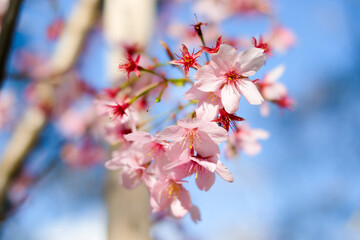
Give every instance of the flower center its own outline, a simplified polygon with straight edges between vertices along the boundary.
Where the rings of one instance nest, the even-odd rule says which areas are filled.
[[[185,136],[186,142],[189,146],[190,149],[192,149],[196,143],[200,142],[200,138],[197,133],[197,128],[192,128],[194,129],[186,129],[186,133],[185,133],[186,135]]]
[[[168,190],[168,198],[173,198],[173,199],[178,195],[179,195],[181,188],[180,190],[180,185],[176,183],[173,181],[172,180],[166,189],[167,192]]]
[[[209,92],[207,95],[207,98],[210,99],[211,103],[212,102],[216,101],[217,97],[218,96],[213,93],[213,92]]]
[[[235,81],[241,77],[242,76],[235,71],[236,70],[232,70],[230,71],[225,74],[226,80],[229,83]]]

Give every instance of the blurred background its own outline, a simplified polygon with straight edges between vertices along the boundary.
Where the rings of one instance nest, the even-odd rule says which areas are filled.
[[[310,1],[274,0],[271,4],[273,16],[234,14],[217,25],[220,34],[230,39],[237,39],[239,45],[245,40],[268,33],[274,21],[291,30],[297,41],[285,52],[273,54],[255,77],[260,78],[267,72],[282,63],[287,67],[279,81],[285,84],[296,103],[292,110],[281,110],[272,104],[270,117],[262,117],[258,107],[251,106],[245,101],[241,101],[239,113],[254,127],[268,130],[270,138],[261,142],[262,150],[257,156],[250,156],[243,153],[236,159],[229,160],[222,156],[222,160],[234,175],[235,183],[228,183],[219,178],[208,192],[199,191],[191,178],[186,185],[194,202],[200,209],[202,221],[196,224],[187,216],[181,220],[148,218],[139,215],[139,222],[147,222],[150,239],[185,239],[306,240],[310,239],[359,240],[360,236],[360,85],[360,2],[356,0],[314,0]],[[99,139],[75,135],[81,127],[72,119],[73,131],[64,130],[61,119],[70,108],[86,115],[87,107],[92,104],[93,93],[110,86],[117,73],[116,68],[122,58],[108,55],[114,48],[114,39],[130,35],[141,40],[147,53],[163,62],[168,58],[158,40],[166,41],[173,52],[179,52],[180,44],[189,40],[176,35],[183,32],[176,24],[186,26],[197,23],[193,13],[198,13],[199,21],[207,21],[204,8],[195,6],[193,1],[131,1],[61,0],[23,0],[21,4],[5,70],[0,97],[1,145],[2,169],[10,147],[9,143],[25,113],[32,119],[39,119],[37,137],[28,147],[18,148],[32,133],[20,128],[12,157],[23,160],[11,177],[6,196],[1,204],[2,215],[0,239],[16,240],[79,239],[95,240],[110,239],[109,226],[117,228],[113,218],[109,217],[109,192],[115,192],[121,185],[109,184],[109,171],[104,168],[104,163],[109,157]],[[57,81],[70,81],[58,95],[59,104],[49,98],[54,92],[38,83],[44,76],[51,76],[55,87]],[[78,49],[60,38],[74,29],[80,30],[80,36],[68,39],[71,43],[80,42]],[[56,107],[58,113],[39,115],[28,110],[29,106],[37,104],[46,112]],[[83,95],[72,102],[71,108],[66,103],[68,91],[81,91]],[[156,115],[174,99],[154,107],[150,113]],[[73,154],[63,149],[65,145],[70,149],[75,146],[87,146]],[[187,88],[171,90],[180,98]],[[150,21],[140,26],[145,11]],[[89,13],[74,14],[74,9],[86,9]],[[212,27],[208,26],[204,33],[211,35]],[[22,148],[26,156],[16,157]],[[134,207],[123,205],[121,212]],[[72,50],[78,54],[67,60]],[[116,204],[127,204],[120,199]],[[108,13],[111,5],[115,12]],[[39,98],[47,100],[39,104]],[[120,236],[112,239],[128,239]],[[149,203],[145,196],[143,202]],[[47,66],[50,61],[53,68]]]

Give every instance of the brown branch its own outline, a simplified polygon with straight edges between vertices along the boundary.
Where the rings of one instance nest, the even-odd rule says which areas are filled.
[[[36,106],[29,106],[25,111],[23,118],[19,122],[4,152],[0,165],[0,207],[0,222],[6,217],[6,209],[4,208],[7,198],[7,193],[16,174],[21,167],[25,158],[38,138],[39,134],[47,122],[47,115]],[[67,23],[63,33],[59,40],[57,48],[50,62],[52,71],[54,76],[68,71],[77,59],[81,50],[86,37],[87,33],[93,24],[96,17],[100,0],[80,0],[75,7]],[[42,100],[48,104],[48,107],[52,108],[54,85],[43,83],[39,89],[43,98]]]
[[[22,1],[23,0],[11,0],[13,1],[9,1],[9,6],[7,11],[3,19],[2,24],[0,35],[0,89],[1,87],[5,77],[5,73],[6,69],[8,56],[11,48],[14,31],[15,30],[17,21],[19,17],[20,8]]]

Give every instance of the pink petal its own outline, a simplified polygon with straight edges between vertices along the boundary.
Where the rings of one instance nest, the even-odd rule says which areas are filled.
[[[217,163],[217,166],[216,173],[225,180],[229,182],[233,182],[234,180],[234,179],[231,173],[221,161],[220,163],[220,159]]]
[[[179,161],[179,159],[188,159],[189,154],[190,150],[187,145],[182,142],[174,142],[169,145],[169,146],[167,154],[168,158],[168,159],[170,162]]]
[[[132,171],[129,169],[126,168],[121,172],[119,181],[125,188],[129,189],[133,189],[139,185],[141,181],[139,180],[141,180],[140,176],[135,172],[137,171]]]
[[[137,131],[139,132],[136,132],[124,135],[124,138],[128,141],[132,141],[136,142],[147,143],[152,141],[152,135],[150,133],[142,131]]]
[[[188,212],[188,210],[183,207],[180,201],[181,200],[175,199],[171,202],[170,208],[172,216],[178,219],[184,217]]]
[[[202,124],[202,120],[201,119],[193,118],[186,118],[188,119],[184,119],[178,120],[177,124],[181,127],[183,128],[192,129],[197,128]]]
[[[250,104],[257,105],[261,104],[264,100],[260,93],[259,92],[256,86],[251,80],[245,79],[240,79],[237,84],[238,87],[240,91],[241,95],[243,95],[247,100]]]
[[[192,86],[189,90],[184,93],[184,99],[189,100],[199,100],[204,98],[204,96],[208,93],[206,92],[200,91],[199,89],[194,86]]]
[[[164,209],[168,207],[171,203],[172,199],[171,197],[169,198],[168,190],[167,192],[166,189],[169,185],[169,181],[165,180],[161,180],[156,183],[155,184],[151,190],[151,195],[157,203],[158,204],[160,209]]]
[[[243,52],[240,53],[237,57],[235,66],[237,71],[243,76],[248,77],[254,75],[264,64],[266,60],[266,54],[265,54],[263,49],[252,47]]]
[[[105,167],[109,169],[110,170],[116,170],[122,167],[123,165],[121,163],[111,160],[110,160],[105,163]]]
[[[199,208],[197,206],[193,205],[189,211],[189,212],[194,223],[198,223],[196,222],[201,221],[201,218]]]
[[[213,103],[204,101],[200,104],[199,102],[199,106],[195,109],[197,118],[198,118],[205,121],[211,121],[215,119],[217,117],[219,108],[220,107],[219,104],[214,105]]]
[[[172,162],[169,163],[164,166],[163,170],[168,170],[179,166],[187,163],[190,161],[192,161],[188,158],[186,159],[180,159],[176,161]]]
[[[191,160],[195,162],[203,167],[208,171],[213,172],[215,171],[217,166],[216,162],[213,162],[205,160],[201,160],[195,157],[191,157]]]
[[[265,87],[262,92],[263,95],[265,99],[270,100],[278,100],[280,99],[287,94],[287,90],[285,86],[283,84],[279,83],[274,83],[270,85]]]
[[[182,135],[184,131],[182,127],[176,125],[172,125],[164,129],[164,130],[157,134],[157,137],[162,140],[179,141],[182,139]]]
[[[225,44],[221,44],[218,52],[213,54],[210,54],[211,63],[215,70],[215,71],[220,73],[221,74],[228,72],[228,71],[233,69],[235,64],[235,60],[237,59],[237,53],[235,48],[229,45]]]
[[[181,187],[180,194],[178,196],[179,201],[180,199],[181,204],[185,209],[189,210],[191,208],[192,204],[191,197],[190,198],[190,194],[182,185]]]
[[[200,170],[197,174],[196,183],[199,189],[204,191],[208,191],[214,183],[215,181],[215,173],[205,170],[201,171]]]
[[[273,83],[277,81],[283,74],[285,70],[285,65],[282,64],[277,67],[269,72],[269,73],[265,75],[264,80],[264,82],[269,83]]]
[[[245,153],[249,155],[254,156],[258,154],[261,150],[261,145],[257,142],[253,141],[255,142],[248,142],[243,144],[242,148]]]
[[[228,139],[228,135],[227,131],[223,128],[218,126],[216,123],[212,122],[205,122],[199,130],[203,131],[210,136],[210,138],[218,144],[219,144],[222,142],[227,140]]]
[[[234,86],[235,85],[229,84],[225,84],[222,90],[221,91],[221,95],[222,103],[226,111],[227,112],[231,114],[235,113],[238,110],[240,98],[240,94]]]
[[[263,117],[265,117],[269,116],[270,112],[269,106],[267,102],[265,100],[260,106],[260,112]]]
[[[207,156],[216,155],[220,153],[220,151],[217,143],[212,140],[205,132],[199,131],[198,135],[200,139],[199,143],[195,144],[194,149],[199,155],[203,156]]]
[[[223,77],[219,75],[220,76],[217,76],[212,66],[208,65],[205,65],[198,69],[194,75],[194,79],[197,80],[194,85],[196,87],[200,90],[206,92],[213,92],[219,89],[220,87],[223,83]]]

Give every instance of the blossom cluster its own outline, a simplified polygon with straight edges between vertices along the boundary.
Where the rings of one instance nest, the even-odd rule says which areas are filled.
[[[189,192],[183,185],[190,176],[194,176],[197,186],[200,190],[207,191],[213,186],[216,174],[226,181],[233,183],[234,179],[230,171],[220,160],[221,151],[220,144],[225,143],[225,155],[230,158],[240,151],[253,155],[259,152],[261,148],[257,140],[268,138],[268,133],[261,129],[252,129],[246,124],[241,124],[245,119],[236,115],[239,108],[239,102],[243,96],[250,105],[262,105],[262,109],[268,108],[265,102],[273,102],[282,107],[290,108],[292,104],[285,104],[282,99],[288,98],[286,88],[276,81],[285,69],[281,66],[272,71],[261,80],[252,78],[268,59],[270,48],[262,39],[243,51],[239,51],[229,44],[223,42],[222,36],[219,36],[214,47],[204,45],[197,51],[190,52],[187,46],[183,44],[181,48],[181,54],[174,56],[165,43],[163,45],[170,58],[169,64],[183,69],[184,78],[169,78],[157,70],[157,64],[149,64],[149,60],[128,52],[126,59],[118,68],[126,74],[127,81],[120,87],[105,90],[96,101],[99,114],[106,117],[103,127],[105,137],[114,147],[112,158],[105,163],[107,169],[119,171],[119,181],[125,188],[132,189],[143,183],[147,187],[150,197],[150,205],[153,213],[161,212],[178,219],[189,213],[195,222],[200,220],[200,211],[193,203]],[[159,102],[170,85],[181,86],[188,84],[192,85],[184,94],[184,98],[194,109],[189,115],[153,135],[143,130],[141,120],[145,118],[145,110],[149,111],[149,100],[156,96],[155,103]],[[205,55],[209,60],[201,64],[200,59]],[[190,77],[190,69],[194,69],[193,82]],[[130,92],[125,90],[128,86],[132,86]],[[195,25],[201,27],[202,23]]]

